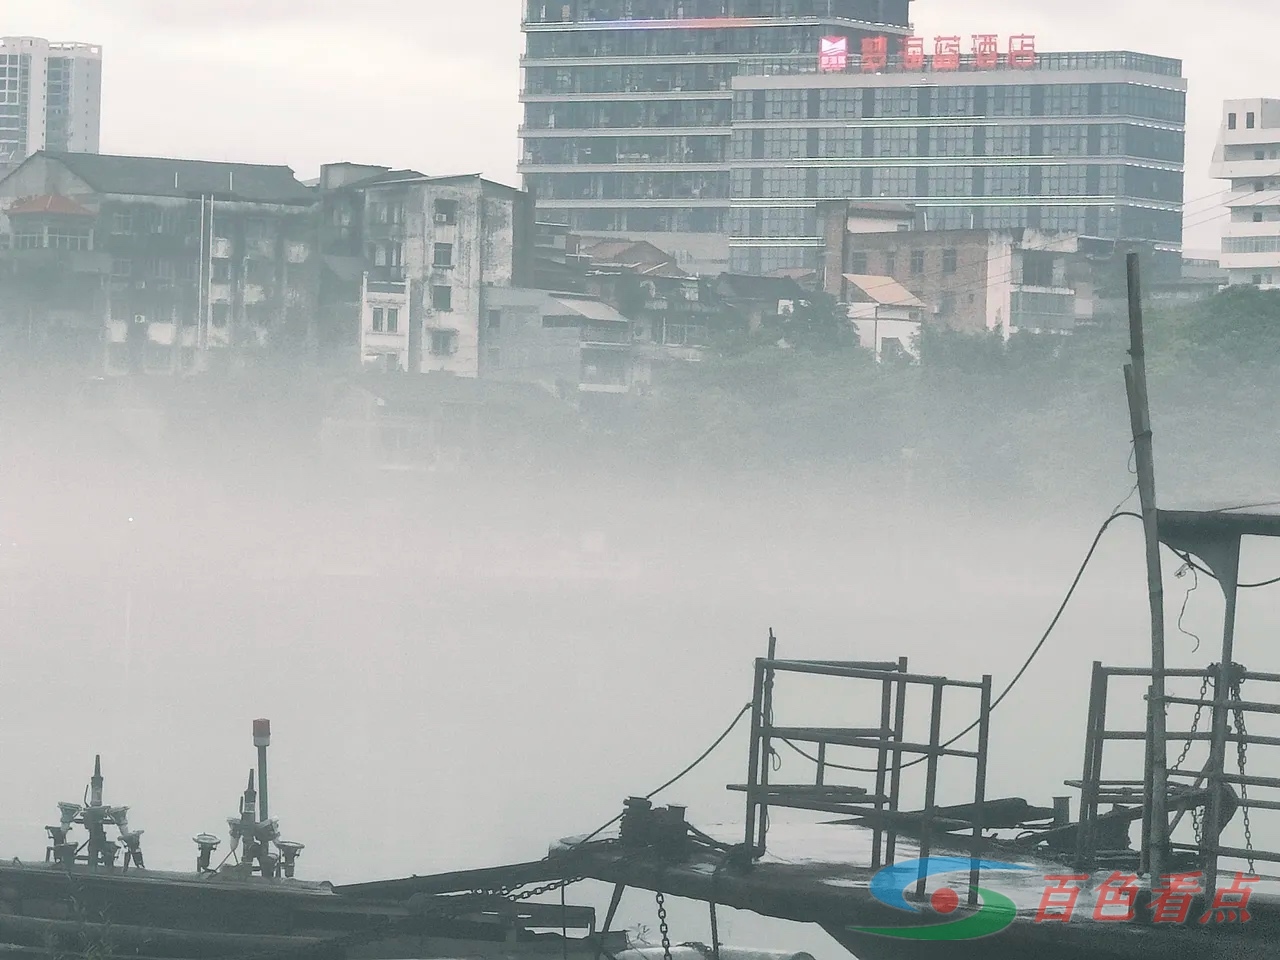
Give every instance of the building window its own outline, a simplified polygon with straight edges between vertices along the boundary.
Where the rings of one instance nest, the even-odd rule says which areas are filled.
[[[457,331],[451,330],[431,330],[430,335],[430,352],[435,355],[449,355],[456,352],[457,344]]]
[[[913,250],[911,253],[911,271],[913,275],[923,274],[925,268],[925,252],[922,250]]]
[[[114,213],[112,223],[112,234],[131,234],[133,231],[133,217],[131,212],[126,211]]]
[[[1265,159],[1265,150],[1261,149],[1257,149],[1254,153],[1254,160],[1261,160]]]
[[[218,302],[211,305],[211,322],[215,328],[224,328],[228,323],[230,311],[230,307],[228,303],[224,302]]]
[[[494,346],[487,349],[487,361],[490,368],[497,369],[501,367],[501,355],[500,348]]]
[[[438,285],[431,288],[431,301],[433,309],[442,312],[448,312],[452,310],[452,287]]]
[[[1265,182],[1261,181],[1254,182],[1254,192],[1262,192],[1265,188]]]
[[[435,223],[445,225],[453,225],[457,223],[458,204],[456,200],[436,199],[433,205]]]
[[[1237,128],[1237,113],[1228,113],[1228,129],[1233,130]]]
[[[113,259],[112,263],[111,272],[112,277],[119,278],[127,278],[131,276],[132,272],[132,262],[127,259]]]
[[[385,316],[386,318],[386,333],[398,333],[398,308],[387,308]]]
[[[375,332],[383,332],[384,328],[384,312],[383,308],[376,307],[372,309],[372,330]]]
[[[896,274],[896,252],[887,252],[885,255],[885,275],[893,278]]]
[[[850,255],[849,266],[849,273],[856,275],[866,275],[868,268],[868,259],[866,253],[854,253]]]
[[[953,293],[943,293],[940,298],[939,306],[940,314],[944,316],[951,316],[955,311],[955,298]]]
[[[1022,257],[1022,266],[1023,272],[1022,281],[1023,285],[1047,288],[1055,286],[1055,258],[1052,254],[1036,251],[1024,251]]]
[[[216,283],[229,283],[231,276],[231,265],[229,260],[225,259],[216,259],[212,261],[212,280]]]
[[[1252,280],[1252,284],[1259,287],[1262,283],[1262,274],[1258,273],[1253,275]]]
[[[491,331],[499,331],[501,323],[501,310],[489,310],[487,313],[487,329]]]
[[[50,227],[47,234],[47,246],[52,249],[76,251],[86,251],[90,249],[90,240],[88,232],[73,232],[69,230],[55,227]]]
[[[1255,114],[1252,112],[1248,112],[1246,115],[1246,129],[1253,129],[1255,126]]]
[[[947,274],[955,274],[957,267],[957,251],[954,249],[945,249],[943,252],[943,272]]]
[[[1256,223],[1263,222],[1263,215],[1261,211],[1254,211],[1252,215],[1252,220]]]
[[[438,268],[448,268],[453,266],[453,245],[448,243],[435,243],[434,248],[433,265]]]

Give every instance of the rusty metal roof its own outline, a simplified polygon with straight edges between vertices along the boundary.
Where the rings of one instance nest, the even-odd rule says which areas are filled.
[[[8,209],[8,215],[43,214],[94,217],[95,214],[74,200],[57,194],[46,194],[19,200]]]

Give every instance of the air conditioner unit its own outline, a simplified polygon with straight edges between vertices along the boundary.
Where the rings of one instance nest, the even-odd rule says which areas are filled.
[[[449,224],[449,218],[448,214],[442,213],[436,213],[434,219],[437,224]]]
[[[143,324],[147,323],[145,315],[139,314],[135,314],[133,319],[134,323],[139,324]]]

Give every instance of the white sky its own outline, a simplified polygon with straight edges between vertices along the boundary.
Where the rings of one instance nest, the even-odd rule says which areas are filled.
[[[304,177],[314,176],[323,161],[353,160],[416,168],[432,173],[477,172],[516,184],[521,0],[125,0],[2,0],[0,33],[100,43],[105,47],[102,149],[106,152],[286,163]],[[1214,194],[1221,187],[1207,176],[1223,98],[1280,95],[1274,48],[1280,13],[1270,0],[1144,0],[914,0],[916,31],[927,38],[938,33],[1035,33],[1041,50],[1127,49],[1181,58],[1190,81],[1186,189],[1187,249],[1216,249],[1219,230]]]

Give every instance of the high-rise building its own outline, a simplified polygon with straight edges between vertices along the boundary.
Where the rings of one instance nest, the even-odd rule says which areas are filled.
[[[1224,202],[1229,212],[1229,220],[1223,233],[1220,265],[1227,273],[1229,283],[1272,287],[1280,285],[1280,99],[1228,100],[1224,105],[1221,129],[1212,167],[1212,176],[1230,182]]]
[[[99,45],[68,42],[55,42],[33,37],[0,37],[0,167],[17,163],[39,150],[96,153],[99,149],[102,53]]]
[[[821,200],[888,198],[912,204],[925,229],[1022,229],[1152,244],[1160,264],[1176,271],[1181,254],[1186,86],[1179,61],[1129,52],[1034,53],[1034,38],[1014,36],[1007,43],[988,36],[980,54],[959,55],[958,38],[929,39],[926,58],[922,39],[903,44],[902,51],[870,62],[860,54],[820,65],[818,52],[748,63],[734,80],[729,223],[732,270],[753,273],[820,267],[823,239],[816,212]]]
[[[568,224],[575,232],[645,238],[672,252],[684,267],[706,273],[727,269],[735,76],[751,63],[812,52],[815,60],[824,38],[843,38],[847,48],[860,49],[863,38],[909,34],[909,0],[527,0],[523,26],[527,39],[522,97],[525,105],[521,170],[528,190],[536,195],[540,219]]]

